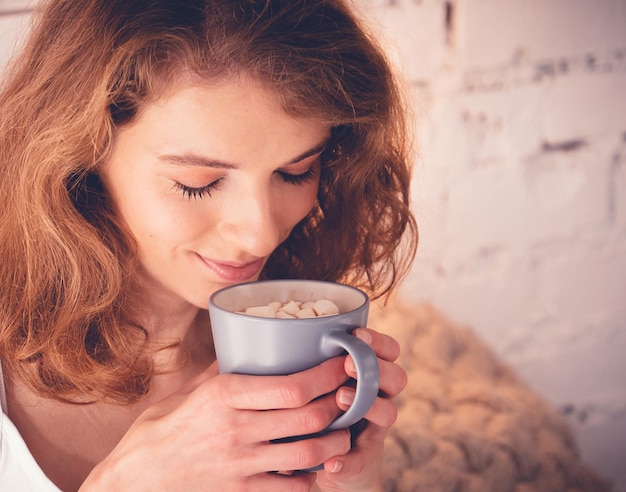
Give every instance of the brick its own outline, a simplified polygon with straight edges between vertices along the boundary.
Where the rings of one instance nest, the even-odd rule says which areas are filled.
[[[526,0],[522,2],[515,0],[475,0],[471,2],[458,2],[459,28],[459,39],[464,51],[464,58],[467,68],[507,63],[521,56],[533,60],[579,53],[585,53],[623,47],[626,41],[626,2],[622,0]]]
[[[25,10],[32,9],[37,0],[2,0],[0,3],[0,14],[7,12],[12,12]]]
[[[614,73],[578,74],[560,78],[552,82],[550,90],[551,94],[544,107],[545,115],[545,138],[549,141],[557,142],[593,136],[608,135],[623,131],[626,127],[626,73]]]
[[[623,355],[626,350],[626,331],[609,336],[596,338],[585,345],[574,346],[570,343],[564,351],[562,343],[558,351],[558,359],[553,349],[543,357],[531,357],[516,362],[517,370],[529,380],[534,381],[534,389],[541,392],[554,404],[560,407],[570,404],[574,405],[573,414],[577,409],[595,407],[597,411],[602,407],[618,410],[626,406],[626,371],[623,371]],[[562,385],[563,374],[568,374],[576,384]],[[582,420],[574,415],[574,420]]]
[[[538,315],[535,311],[534,294],[535,290],[534,279],[527,254],[519,251],[494,250],[483,252],[473,265],[462,271],[448,271],[418,260],[410,278],[403,286],[402,293],[416,299],[416,294],[432,303],[448,316],[460,324],[469,326],[494,349],[502,355],[513,342],[518,333],[527,329]]]
[[[436,167],[429,167],[421,162],[416,169],[416,175],[412,182],[412,209],[417,218],[420,236],[419,251],[419,257],[423,260],[438,261],[445,242],[442,225],[446,222],[447,210],[447,189],[445,183],[445,174],[441,175]]]
[[[370,2],[362,7],[365,17],[373,21],[373,25],[378,27],[378,31],[399,67],[410,80],[431,79],[442,70],[446,57],[445,7],[443,2],[434,0],[419,2],[405,0],[393,2]]]
[[[573,236],[582,231],[601,230],[607,226],[610,220],[610,210],[607,196],[610,188],[610,174],[613,157],[613,150],[602,142],[586,144],[572,151],[545,152],[524,162],[525,195],[520,206],[524,207],[524,221],[528,243],[535,244],[561,238]]]
[[[469,170],[449,183],[445,233],[449,246],[442,254],[445,263],[451,270],[471,261],[477,252],[499,248],[529,247],[535,244],[573,235],[582,230],[605,227],[611,218],[607,195],[610,187],[611,152],[600,146],[589,145],[572,152],[545,153],[523,162],[513,160]]]
[[[611,188],[609,198],[610,215],[618,231],[626,234],[626,145],[623,145],[622,150],[615,154],[612,163],[610,176],[611,180]],[[622,137],[626,140],[626,134]]]
[[[3,67],[9,59],[17,46],[19,46],[20,41],[25,34],[25,31],[28,26],[28,15],[10,15],[4,16],[0,15],[0,67]]]
[[[587,236],[579,235],[572,238],[565,248],[563,243],[536,253],[537,270],[539,278],[539,295],[546,312],[551,318],[559,320],[569,326],[573,333],[583,334],[589,331],[607,330],[607,326],[623,330],[626,317],[626,305],[624,301],[624,279],[626,279],[626,238],[610,234],[591,231]]]
[[[523,176],[519,166],[496,165],[472,170],[462,177],[451,182],[449,186],[448,219],[445,225],[445,231],[449,246],[445,252],[445,262],[450,270],[469,262],[478,251],[526,243],[526,229],[525,192]]]
[[[467,123],[464,118],[465,113],[463,96],[449,97],[439,97],[433,95],[430,102],[430,106],[418,114],[418,120],[421,125],[417,141],[421,155],[426,167],[435,171],[444,179],[449,179],[451,174],[457,173],[466,166],[468,153],[472,144],[467,129]]]
[[[466,158],[471,164],[476,165],[496,159],[507,158],[519,158],[536,153],[544,137],[545,117],[545,106],[552,94],[544,85],[519,85],[492,91],[464,94],[459,104],[460,116],[463,121],[464,131],[468,136],[468,145]]]
[[[558,145],[569,142],[619,134],[626,128],[626,93],[626,73],[610,73],[574,74],[541,83],[527,83],[502,87],[498,90],[468,91],[449,96],[438,95],[434,87],[433,106],[437,112],[430,116],[434,132],[441,126],[440,138],[455,140],[457,148],[451,152],[458,152],[458,144],[465,147],[463,160],[476,164],[499,158],[517,158],[536,153],[543,144]],[[454,135],[446,134],[449,124]],[[442,123],[437,118],[446,118]]]

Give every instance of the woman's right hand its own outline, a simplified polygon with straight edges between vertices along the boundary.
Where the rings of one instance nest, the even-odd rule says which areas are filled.
[[[147,491],[170,490],[287,491],[310,490],[315,478],[315,473],[297,473],[289,475],[270,472],[279,470],[300,470],[313,467],[332,457],[346,454],[350,449],[349,431],[343,430],[304,440],[275,444],[271,440],[314,433],[323,430],[337,417],[339,410],[335,403],[334,391],[345,382],[347,377],[343,367],[344,357],[337,357],[308,370],[288,376],[219,375],[215,364],[182,388],[146,410],[134,423],[109,456],[96,466],[82,486],[80,491],[119,490]]]

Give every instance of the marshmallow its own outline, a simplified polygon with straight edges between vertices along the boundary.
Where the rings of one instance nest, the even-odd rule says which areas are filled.
[[[237,313],[260,317],[285,319],[304,318],[312,318],[339,314],[339,309],[333,302],[327,299],[322,299],[303,303],[300,301],[292,300],[286,303],[275,302],[271,302],[267,305],[261,306],[254,306],[248,307],[241,311],[237,311]]]
[[[315,312],[318,316],[324,316],[335,315],[339,313],[338,307],[331,301],[327,299],[322,299],[315,302],[313,308]]]
[[[282,303],[275,301],[276,302],[271,302],[267,305],[270,306],[275,310],[273,311],[277,311],[282,307]]]
[[[306,308],[298,311],[295,315],[296,318],[314,318],[317,316],[316,315],[315,311],[311,308]]]
[[[271,306],[267,305],[268,306],[257,306],[249,307],[245,309],[245,314],[253,316],[271,318],[275,318],[276,314],[276,310]]]
[[[297,315],[296,314],[300,309],[300,303],[294,300],[290,301],[286,304],[281,307],[278,308],[278,310],[284,312],[293,316]]]

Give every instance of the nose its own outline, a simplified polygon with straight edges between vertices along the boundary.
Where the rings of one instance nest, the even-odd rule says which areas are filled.
[[[232,247],[256,257],[265,257],[271,254],[281,241],[281,230],[279,218],[279,214],[276,209],[275,200],[273,200],[271,190],[262,186],[256,186],[234,197],[223,212],[220,228],[221,237]]]

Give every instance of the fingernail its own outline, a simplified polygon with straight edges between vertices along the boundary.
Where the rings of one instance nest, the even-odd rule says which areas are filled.
[[[357,329],[356,332],[356,336],[369,345],[372,341],[372,337],[368,330],[362,329]]]
[[[343,468],[343,462],[340,461],[336,461],[330,471],[332,473],[336,473],[340,472]]]
[[[354,361],[351,357],[348,357],[346,361],[346,371],[352,374],[356,373],[356,367]]]
[[[350,388],[342,388],[339,392],[339,402],[344,405],[348,406],[352,404],[354,400],[355,395],[355,391]]]

